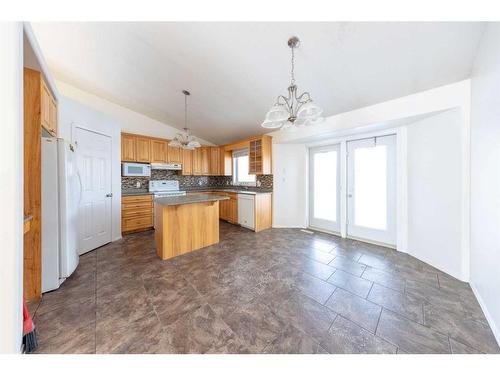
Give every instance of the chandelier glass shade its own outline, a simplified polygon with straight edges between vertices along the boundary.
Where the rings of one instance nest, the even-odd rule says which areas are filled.
[[[314,103],[308,91],[298,95],[298,89],[295,83],[294,71],[295,63],[295,57],[294,50],[298,47],[300,42],[297,37],[293,37],[288,40],[288,45],[291,49],[291,80],[287,96],[282,95],[278,96],[276,102],[267,113],[264,121],[261,126],[268,129],[278,129],[291,131],[295,130],[299,127],[321,123],[323,120],[322,113],[322,109]]]
[[[201,147],[201,145],[194,136],[191,135],[187,126],[187,97],[191,94],[186,89],[182,91],[185,96],[185,122],[184,133],[179,133],[170,141],[168,145],[172,147],[180,147],[184,149],[193,150],[193,149]]]

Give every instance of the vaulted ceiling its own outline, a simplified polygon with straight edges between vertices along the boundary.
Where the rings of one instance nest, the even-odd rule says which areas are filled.
[[[278,94],[284,94],[289,83],[290,51],[285,42],[290,36],[297,35],[302,41],[296,53],[296,78],[299,91],[308,90],[316,103],[323,107],[325,117],[468,78],[470,74],[473,59],[484,25],[479,23],[226,23],[126,22],[122,23],[32,23],[33,28],[50,69],[55,78],[175,127],[182,128],[184,123],[184,99],[181,91],[188,88],[191,92],[188,124],[194,134],[218,145],[263,132],[260,124]]]

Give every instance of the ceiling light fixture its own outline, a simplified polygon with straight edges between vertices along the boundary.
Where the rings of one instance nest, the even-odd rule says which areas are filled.
[[[265,120],[261,125],[263,128],[274,129],[281,128],[281,130],[287,130],[291,131],[295,130],[300,126],[305,126],[320,123],[324,120],[321,116],[323,112],[321,108],[314,104],[309,92],[305,92],[297,96],[297,92],[298,88],[295,84],[294,67],[295,69],[295,56],[294,49],[299,47],[300,42],[299,38],[294,36],[288,40],[288,45],[291,49],[291,81],[288,90],[288,97],[281,95],[277,98],[276,102],[266,115]]]
[[[187,98],[190,94],[190,92],[186,90],[181,91],[185,97],[185,122],[183,130],[185,134],[179,133],[170,141],[168,145],[172,147],[180,147],[184,149],[192,150],[196,148],[201,147],[201,145],[194,136],[191,135],[187,126]]]

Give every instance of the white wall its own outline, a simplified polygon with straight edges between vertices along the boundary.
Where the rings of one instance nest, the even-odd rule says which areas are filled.
[[[307,149],[305,145],[299,144],[273,144],[273,227],[305,228],[307,225],[307,196],[306,181],[308,173],[307,170]]]
[[[487,27],[481,41],[475,61],[472,75],[471,108],[471,273],[470,277],[472,286],[494,333],[500,343],[500,24],[491,22]]]
[[[112,165],[112,191],[113,195],[112,202],[112,241],[121,238],[121,148],[120,125],[117,121],[102,113],[64,96],[60,94],[59,101],[59,127],[60,137],[74,143],[74,130],[75,126],[97,132],[111,137],[112,149],[112,155],[111,159]]]
[[[120,126],[122,132],[127,132],[145,135],[170,139],[174,137],[180,130],[119,105],[79,89],[64,82],[60,81],[56,81],[60,94],[79,102],[95,110],[105,114],[117,121]],[[201,143],[207,145],[212,145],[214,144],[199,138],[198,139]],[[65,138],[66,134],[60,134]]]
[[[0,175],[2,179],[0,186],[0,205],[2,212],[0,219],[0,331],[0,353],[17,353],[21,350],[22,328],[23,260],[23,112],[22,104],[23,69],[22,41],[23,35],[21,23],[0,23],[0,126],[2,133],[0,140],[0,158],[3,162],[0,166]]]
[[[467,280],[468,272],[464,269],[462,260],[469,255],[463,247],[461,234],[463,230],[462,193],[463,186],[462,181],[464,170],[462,163],[462,122],[460,109],[454,109],[416,122],[407,126],[407,189],[408,231],[407,249],[408,253],[459,279]]]

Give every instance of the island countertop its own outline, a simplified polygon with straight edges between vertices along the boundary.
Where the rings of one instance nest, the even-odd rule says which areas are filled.
[[[171,206],[188,204],[205,202],[225,200],[231,199],[229,197],[210,194],[198,194],[196,195],[190,195],[170,197],[155,198],[155,204],[167,206]]]

